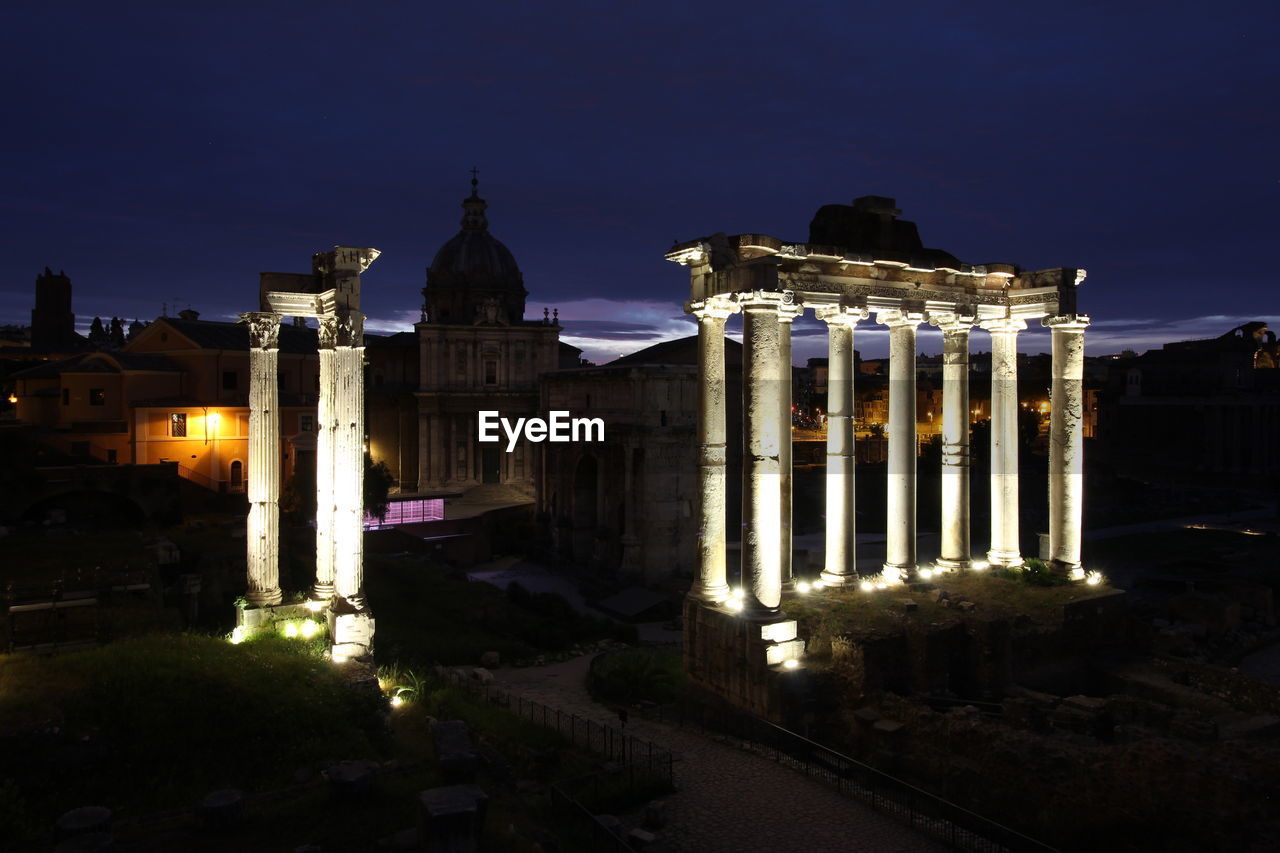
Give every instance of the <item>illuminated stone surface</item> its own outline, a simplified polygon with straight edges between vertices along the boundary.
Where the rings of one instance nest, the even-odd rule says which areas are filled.
[[[1080,315],[1065,315],[1044,320],[1044,324],[1051,329],[1052,349],[1051,417],[1050,424],[1049,538],[1050,558],[1054,569],[1074,576],[1081,567],[1082,507],[1083,497],[1083,390],[1084,330],[1089,323],[1089,317]]]
[[[941,504],[941,554],[936,562],[939,567],[951,569],[967,569],[971,565],[969,394],[969,336],[974,317],[951,314],[930,319],[943,333],[943,406]]]
[[[1019,543],[1018,464],[1017,333],[1027,327],[1024,320],[1012,318],[999,318],[983,322],[981,326],[991,334],[992,356],[990,486],[991,506],[991,532],[988,560],[991,565],[1013,567],[1022,565]]]
[[[723,600],[729,596],[726,574],[725,500],[726,494],[726,387],[724,344],[725,319],[739,310],[737,304],[721,297],[686,307],[698,320],[700,386],[698,427],[700,488],[698,499],[699,536],[698,541],[698,568],[691,594],[713,601]]]
[[[319,345],[319,394],[317,407],[316,496],[316,579],[313,589],[314,598],[326,601],[334,595],[334,550],[333,533],[334,505],[334,451],[336,427],[334,400],[336,389],[336,361],[337,317],[327,316],[319,319],[318,341]]]
[[[776,613],[781,601],[781,485],[780,466],[782,427],[778,414],[783,404],[789,401],[790,372],[780,360],[780,311],[784,303],[782,293],[758,291],[739,295],[739,304],[743,311],[744,361],[744,457],[743,467],[744,493],[742,564],[745,614],[753,616]]]
[[[279,582],[279,502],[280,480],[280,432],[278,402],[278,344],[280,317],[273,313],[256,312],[243,314],[241,319],[248,325],[250,341],[250,402],[247,489],[249,504],[247,527],[247,600],[256,605],[278,604],[282,598]]]
[[[893,309],[877,314],[877,322],[890,327],[890,351],[888,447],[886,559],[884,566],[886,577],[904,580],[915,576],[917,562],[916,535],[916,470],[917,448],[916,425],[916,329],[925,316],[918,311]]]
[[[856,579],[855,472],[854,330],[857,323],[869,317],[866,309],[852,309],[845,306],[831,306],[817,309],[817,317],[828,324],[829,342],[827,417],[826,548],[825,568],[821,575],[823,582],[839,585],[847,584]]]

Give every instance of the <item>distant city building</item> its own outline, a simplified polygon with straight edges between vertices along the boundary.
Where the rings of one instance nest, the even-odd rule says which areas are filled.
[[[1099,404],[1099,432],[1105,454],[1118,471],[1135,477],[1173,482],[1197,482],[1274,487],[1280,472],[1280,373],[1276,339],[1263,322],[1251,322],[1212,339],[1170,343],[1139,356],[1131,354],[1111,357],[1107,382]]]
[[[144,328],[118,352],[93,352],[23,370],[13,375],[18,419],[36,429],[40,441],[65,454],[108,463],[175,463],[182,476],[214,491],[243,491],[247,466],[249,337],[244,324],[199,320],[196,311],[183,311],[179,318],[161,317]],[[287,476],[313,452],[318,364],[316,331],[298,325],[281,328],[279,375],[285,472]]]
[[[534,451],[523,439],[509,453],[504,445],[478,442],[477,412],[494,409],[509,419],[537,415],[539,402],[538,376],[565,365],[577,366],[580,351],[560,342],[558,317],[524,318],[527,294],[522,275],[510,250],[489,232],[485,203],[473,178],[471,195],[463,201],[462,230],[440,248],[427,271],[422,319],[411,332],[366,337],[368,433],[372,459],[385,462],[395,476],[399,493],[428,495],[461,492],[482,484],[506,485],[532,498],[535,486]]]
[[[55,275],[47,266],[44,271],[36,280],[35,306],[31,313],[31,347],[41,351],[56,351],[83,348],[84,340],[75,331],[71,305],[72,289],[70,278],[62,271]]]

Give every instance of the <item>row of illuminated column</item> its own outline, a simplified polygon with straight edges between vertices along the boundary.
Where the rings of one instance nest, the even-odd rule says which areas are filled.
[[[791,577],[791,321],[803,311],[785,292],[760,291],[713,298],[689,306],[699,323],[699,510],[698,574],[692,594],[715,602],[729,597],[725,522],[727,445],[724,328],[730,314],[743,313],[743,437],[742,604],[746,613],[768,615],[778,611],[783,586]],[[1050,558],[1055,569],[1070,573],[1080,569],[1082,489],[1083,337],[1088,317],[1068,315],[1045,320],[1052,334],[1053,374],[1050,437]],[[829,334],[825,582],[839,586],[856,580],[854,380],[854,327],[870,315],[866,308],[820,306],[815,314],[827,324]],[[881,573],[889,581],[914,577],[918,565],[916,519],[916,331],[925,313],[893,309],[877,312],[876,320],[890,329],[886,558]],[[969,334],[976,318],[947,314],[928,318],[944,335],[941,552],[937,566],[960,570],[970,566]],[[996,317],[979,323],[992,337],[991,528],[988,562],[1003,566],[1021,566],[1018,514],[1017,333],[1026,328],[1024,319]]]
[[[351,310],[345,318],[322,317],[319,322],[319,391],[317,421],[316,481],[316,578],[312,596],[321,601],[337,596],[360,606],[363,594],[363,553],[364,397],[362,315]],[[277,370],[280,315],[267,312],[255,312],[242,315],[250,330],[250,391],[248,491],[250,506],[247,530],[247,600],[254,605],[278,604],[282,599],[279,578],[280,429]]]

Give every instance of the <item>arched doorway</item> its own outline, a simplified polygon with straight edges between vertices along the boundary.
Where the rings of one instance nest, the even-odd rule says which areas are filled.
[[[230,463],[229,470],[229,485],[232,492],[239,492],[244,488],[243,465],[242,460],[235,460]]]

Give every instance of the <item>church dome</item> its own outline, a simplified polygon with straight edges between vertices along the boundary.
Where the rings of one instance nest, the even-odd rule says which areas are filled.
[[[428,270],[428,281],[450,279],[502,282],[515,282],[518,286],[522,277],[513,255],[505,245],[486,231],[470,231],[464,230],[449,240],[439,249]]]
[[[427,271],[423,293],[429,323],[516,325],[522,321],[527,293],[520,270],[510,250],[489,232],[486,215],[487,203],[478,196],[478,181],[473,177],[471,195],[463,201],[462,229],[439,249]]]

